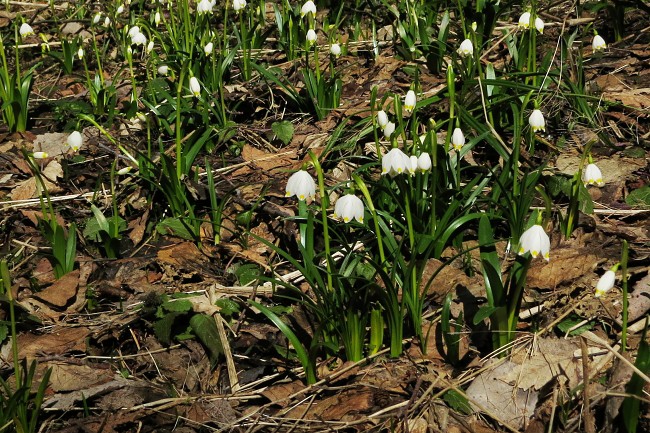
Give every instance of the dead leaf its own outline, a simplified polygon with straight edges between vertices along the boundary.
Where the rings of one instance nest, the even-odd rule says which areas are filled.
[[[179,267],[186,266],[190,263],[195,262],[197,265],[200,259],[202,261],[206,259],[200,252],[194,243],[188,242],[181,242],[170,247],[159,249],[157,256],[159,261],[170,265]]]
[[[541,289],[553,289],[563,284],[571,282],[586,275],[591,275],[600,258],[594,254],[588,253],[586,248],[578,248],[574,245],[562,246],[551,250],[551,257],[549,262],[539,260],[533,261],[527,275],[527,283],[529,287]]]
[[[628,321],[633,322],[646,315],[646,314],[650,309],[650,272],[648,274],[635,283],[631,295],[629,296],[628,313]]]
[[[89,329],[84,327],[57,327],[55,332],[40,335],[28,334],[21,334],[18,338],[19,356],[22,358],[34,359],[40,356],[47,356],[60,355],[72,351],[85,352],[86,348],[85,338],[91,333]]]
[[[8,196],[13,200],[25,200],[38,197],[41,190],[41,185],[40,181],[37,182],[36,178],[33,177],[18,184]],[[62,167],[58,161],[52,159],[42,171],[41,176],[46,188],[49,193],[59,192],[61,189],[56,184],[57,178],[63,177],[63,172]]]
[[[114,376],[114,374],[110,368],[103,369],[86,365],[78,365],[54,362],[56,363],[51,362],[46,365],[52,369],[49,386],[56,392],[83,391],[89,388],[106,383],[111,381]],[[106,364],[105,367],[110,367]]]
[[[34,141],[33,146],[34,151],[42,151],[47,153],[49,157],[56,158],[66,154],[69,149],[67,142],[68,134],[62,133],[45,133],[37,136]]]
[[[79,269],[66,274],[47,288],[33,295],[35,297],[52,305],[61,308],[66,306],[70,300],[76,296],[79,285]]]

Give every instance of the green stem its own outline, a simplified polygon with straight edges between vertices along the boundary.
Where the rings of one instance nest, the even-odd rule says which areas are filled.
[[[622,285],[623,292],[622,295],[622,325],[621,348],[622,353],[626,351],[628,321],[628,271],[627,267],[628,263],[628,244],[627,240],[623,240],[621,259]]]
[[[324,242],[327,273],[327,287],[330,292],[334,292],[332,277],[330,243],[327,212],[327,207],[328,197],[325,190],[324,179],[322,168],[318,160],[317,156],[310,151],[309,154],[316,170],[318,181],[319,192],[321,199],[320,205],[321,207],[321,215],[323,227],[323,232]]]

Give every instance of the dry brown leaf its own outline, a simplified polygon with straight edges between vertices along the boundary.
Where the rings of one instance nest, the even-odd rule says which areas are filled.
[[[49,157],[53,158],[60,157],[68,152],[69,148],[67,144],[67,139],[69,134],[61,133],[45,133],[37,136],[34,141],[33,146],[34,151],[42,151],[47,153]]]
[[[628,311],[628,321],[633,322],[642,317],[650,310],[650,273],[649,273],[634,284],[633,290],[629,298]]]
[[[86,348],[85,338],[91,333],[89,329],[84,327],[69,328],[57,327],[55,332],[41,335],[27,334],[22,334],[18,337],[19,357],[24,358],[33,359],[39,356],[44,356],[61,355],[70,351],[77,351],[84,352]]]
[[[189,263],[193,262],[197,264],[201,261],[205,260],[205,258],[198,249],[194,243],[188,242],[181,242],[170,247],[159,249],[157,256],[158,260],[166,264],[179,267],[181,266],[185,266]]]
[[[8,196],[13,200],[23,200],[36,198],[41,190],[40,182],[37,182],[36,178],[33,177],[18,184]],[[58,178],[63,177],[63,172],[62,167],[59,162],[53,159],[47,165],[42,171],[41,175],[46,188],[49,193],[57,192],[61,190],[55,183]]]
[[[46,302],[56,307],[64,307],[68,304],[70,300],[76,296],[79,285],[79,269],[66,274],[47,288],[34,294],[36,298]]]
[[[592,273],[600,258],[594,254],[587,253],[584,248],[577,248],[571,245],[552,249],[550,261],[546,262],[541,260],[537,260],[533,261],[527,275],[527,281],[528,287],[543,289],[552,289]]]
[[[78,365],[55,362],[51,362],[46,365],[52,369],[49,386],[56,392],[65,392],[83,390],[112,381],[114,375],[111,368],[102,369],[85,365]]]

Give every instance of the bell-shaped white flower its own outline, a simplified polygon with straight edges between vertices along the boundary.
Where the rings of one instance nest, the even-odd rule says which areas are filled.
[[[206,56],[210,56],[212,54],[213,50],[213,46],[214,46],[212,42],[208,42],[204,47],[203,49]]]
[[[377,124],[378,124],[380,128],[384,129],[389,122],[388,116],[384,110],[380,110],[377,114]]]
[[[343,222],[347,223],[355,219],[362,224],[364,220],[364,206],[362,200],[353,194],[347,194],[337,199],[334,210],[334,217],[343,219]]]
[[[534,21],[534,24],[537,31],[541,34],[543,34],[545,24],[541,18],[537,17],[536,17]]]
[[[432,161],[430,156],[428,152],[422,152],[418,158],[417,165],[418,170],[422,171],[423,172],[430,170],[432,166]]]
[[[602,275],[597,283],[594,297],[599,297],[603,295],[614,287],[615,283],[616,277],[615,271],[610,269]]]
[[[104,21],[104,26],[107,27],[110,25],[111,21],[109,17],[107,16]]]
[[[336,57],[340,56],[341,54],[341,48],[339,44],[337,43],[335,43],[330,46],[330,53]]]
[[[146,49],[146,53],[150,53],[154,48],[154,43],[152,39],[147,45]]]
[[[382,158],[382,175],[390,175],[391,177],[410,171],[411,167],[411,161],[409,156],[397,148],[393,148],[386,154]]]
[[[83,59],[85,53],[83,47],[79,47],[78,52],[77,50],[77,55],[80,60]]]
[[[189,80],[189,86],[190,90],[194,96],[195,97],[199,98],[201,91],[201,87],[199,82],[197,78],[192,76]]]
[[[116,10],[116,15],[119,15],[123,13],[125,8],[123,4],[120,4]]]
[[[80,132],[78,131],[74,131],[68,136],[67,140],[67,144],[70,148],[72,151],[76,152],[80,149],[83,143],[83,138]]]
[[[544,117],[542,113],[539,109],[534,109],[529,118],[529,124],[534,132],[540,131],[545,131],[545,121]]]
[[[48,152],[38,151],[36,153],[35,151],[32,155],[34,159],[43,159],[48,158]]]
[[[166,76],[168,75],[169,69],[168,65],[162,65],[158,67],[157,71],[159,75]]]
[[[98,12],[94,15],[92,23],[93,24],[95,25],[98,24],[101,19],[101,14],[102,13]]]
[[[523,13],[520,17],[518,21],[518,28],[523,29],[528,29],[530,26],[531,13],[527,11]]]
[[[473,55],[474,48],[473,45],[472,41],[469,39],[465,39],[460,45],[460,46],[457,51],[458,54],[463,57],[468,57]]]
[[[141,33],[139,26],[135,25],[130,28],[128,32],[128,36],[132,38],[138,34],[139,33]]]
[[[389,139],[394,132],[396,128],[396,127],[395,123],[391,122],[388,122],[383,129],[384,138]]]
[[[415,107],[417,99],[416,96],[415,92],[413,90],[409,90],[406,95],[405,98],[403,106],[405,110],[409,111],[409,112],[413,110]]]
[[[409,158],[410,162],[409,167],[409,174],[414,175],[417,170],[418,166],[418,157],[414,155],[411,155]]]
[[[529,251],[534,259],[541,254],[545,260],[549,261],[550,255],[549,256],[550,248],[550,241],[549,237],[544,230],[541,225],[536,224],[531,227],[522,234],[520,239],[519,254],[523,254]]]
[[[196,10],[198,14],[203,14],[212,13],[214,5],[210,0],[201,0],[197,5]]]
[[[144,33],[138,32],[131,37],[131,41],[132,45],[140,45],[145,46],[143,45],[147,44],[147,39]]]
[[[154,15],[154,24],[158,27],[161,21],[161,15],[159,11],[155,11],[157,12]]]
[[[301,17],[305,17],[308,13],[312,13],[315,17],[316,13],[316,7],[313,1],[309,0],[305,2],[301,8]]]
[[[132,167],[128,166],[117,171],[117,174],[120,175],[125,175],[129,173],[131,171]]]
[[[26,37],[32,35],[34,35],[34,31],[32,27],[30,25],[26,23],[22,23],[19,29],[19,33],[21,37]]]
[[[604,183],[601,171],[594,163],[589,163],[582,173],[582,180],[585,185],[595,185],[600,187],[604,185]]]
[[[304,170],[299,170],[291,175],[286,186],[286,197],[296,196],[299,200],[304,200],[315,197],[316,188],[316,184],[314,180],[308,172]]]
[[[306,39],[309,45],[311,45],[316,42],[317,38],[316,32],[312,29],[307,30]]]
[[[247,3],[246,0],[233,0],[232,4],[233,6],[233,10],[237,13],[239,12],[246,7]]]
[[[603,50],[607,48],[607,45],[604,39],[599,35],[595,35],[592,41],[592,47],[593,51],[599,51]]]
[[[460,151],[465,144],[466,142],[465,137],[461,129],[459,128],[455,128],[452,134],[451,141],[452,146],[455,151]]]

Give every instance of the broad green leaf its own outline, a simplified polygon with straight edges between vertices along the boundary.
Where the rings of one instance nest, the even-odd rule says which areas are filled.
[[[223,346],[224,342],[221,341],[215,321],[216,320],[222,320],[218,317],[216,318],[203,314],[195,314],[190,320],[190,325],[202,344],[206,347],[213,368],[223,355]]]
[[[292,139],[294,132],[294,127],[292,123],[288,121],[284,120],[285,121],[274,122],[271,126],[271,128],[276,135],[278,139],[280,139],[285,145],[289,143]]]
[[[636,189],[630,192],[626,198],[626,203],[632,206],[646,208],[650,208],[650,186],[646,186]]]
[[[170,235],[179,237],[188,240],[194,240],[194,237],[180,219],[171,217],[166,218],[156,225],[156,231],[161,234],[166,235]]]
[[[491,316],[495,311],[499,309],[499,307],[493,306],[484,306],[479,309],[475,315],[473,320],[473,324],[476,325],[480,323],[485,319]]]
[[[450,407],[458,412],[468,415],[474,412],[473,411],[466,397],[458,391],[451,389],[444,394],[443,397],[444,400]]]

